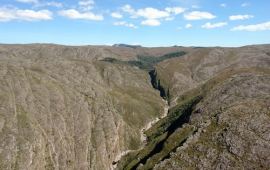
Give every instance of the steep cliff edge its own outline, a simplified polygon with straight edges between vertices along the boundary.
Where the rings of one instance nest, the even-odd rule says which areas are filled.
[[[140,138],[142,129],[149,122],[162,115],[165,104],[157,91],[152,88],[149,75],[144,71],[137,68],[119,64],[108,63],[95,60],[107,51],[95,52],[99,50],[95,47],[71,47],[47,45],[2,45],[0,49],[0,146],[0,169],[112,169],[114,160],[124,152],[140,148],[143,144]]]
[[[238,48],[204,48],[193,51],[182,57],[166,60],[157,64],[152,74],[152,81],[155,85],[169,101],[171,105],[168,115],[151,127],[146,133],[148,139],[148,143],[145,148],[126,156],[119,165],[119,169],[225,169],[231,167],[235,167],[239,169],[246,169],[251,167],[257,169],[267,169],[270,164],[269,153],[270,155],[270,141],[268,138],[270,134],[268,128],[270,124],[270,107],[269,103],[270,89],[270,66],[269,45],[262,45],[260,46],[250,46]]]

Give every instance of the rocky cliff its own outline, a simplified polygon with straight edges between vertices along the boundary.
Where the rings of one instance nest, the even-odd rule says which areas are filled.
[[[118,159],[124,151],[137,149],[142,146],[141,131],[146,124],[163,114],[165,103],[159,95],[159,92],[152,88],[148,73],[134,67],[97,61],[109,55],[108,50],[104,50],[100,47],[69,47],[53,45],[1,45],[0,50],[0,143],[0,169],[112,169],[114,161]]]
[[[267,169],[270,165],[269,155],[270,151],[270,105],[269,101],[270,91],[270,45],[249,46],[238,48],[194,48],[174,47],[160,48],[126,47],[88,46],[75,47],[47,44],[32,44],[30,45],[0,45],[0,169],[155,169],[225,169],[229,167],[240,169]],[[158,63],[150,73],[131,64],[149,64],[150,60],[160,57],[164,59],[169,56],[174,57]],[[113,58],[120,62],[110,62],[105,58]],[[182,56],[174,56],[183,51],[188,54]],[[168,100],[169,109],[164,99]]]
[[[123,158],[119,165],[119,169],[228,169],[232,168],[239,169],[267,169],[270,165],[270,142],[269,138],[270,134],[269,128],[270,124],[270,105],[269,101],[270,91],[270,45],[261,45],[259,46],[249,46],[238,48],[202,48],[189,52],[186,56],[171,59],[158,63],[151,75],[153,77],[152,82],[155,87],[163,91],[165,97],[169,100],[170,108],[168,115],[159,121],[145,132],[148,138],[148,143],[145,148],[130,154]]]

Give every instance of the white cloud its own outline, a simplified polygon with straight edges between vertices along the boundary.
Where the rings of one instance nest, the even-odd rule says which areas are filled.
[[[22,19],[23,20],[31,21],[48,20],[52,19],[52,12],[51,12],[47,10],[34,11],[32,10],[18,10],[17,13],[18,18]]]
[[[125,12],[130,14],[132,19],[133,18],[143,17],[147,19],[154,19],[166,17],[169,17],[170,15],[169,13],[165,11],[161,11],[157,9],[149,7],[148,8],[140,9],[139,8],[136,12],[130,5],[126,5],[122,7],[122,10]],[[175,12],[177,12],[177,9],[174,9]]]
[[[219,6],[225,7],[228,6],[224,3]]]
[[[243,26],[243,25],[232,28],[231,31],[240,31],[244,30],[251,31],[268,30],[270,30],[270,21],[268,22],[267,22],[260,24],[253,25]]]
[[[147,20],[141,22],[142,25],[155,26],[159,26],[161,24],[160,21],[159,21],[155,19],[151,19]]]
[[[245,3],[240,6],[244,7],[250,5],[250,3]]]
[[[92,0],[89,0],[85,1],[79,1],[78,4],[82,6],[86,6],[95,4],[96,3]]]
[[[122,9],[123,11],[128,13],[132,15],[136,12],[135,11],[130,5],[126,5],[122,7]]]
[[[206,19],[210,19],[215,18],[217,17],[211,14],[212,13],[207,12],[193,11],[194,12],[186,13],[184,14],[184,18],[187,20],[195,20]]]
[[[69,9],[71,10],[63,10],[58,12],[59,15],[67,18],[74,19],[82,19],[97,20],[103,20],[103,16],[101,15],[96,15],[90,12],[82,13],[79,12],[73,9]]]
[[[24,3],[38,3],[38,0],[16,0],[16,1]]]
[[[200,7],[196,5],[192,5],[192,8],[197,9],[201,8]]]
[[[9,9],[5,7],[1,8],[0,9],[0,22],[7,22],[13,20],[17,20],[34,21],[47,20],[51,20],[53,13],[48,10],[32,11],[34,10],[22,10],[15,8]]]
[[[166,21],[170,21],[174,19],[173,15],[177,15],[184,12],[186,10],[185,8],[177,7],[168,7],[164,9],[166,10],[160,10],[150,7],[149,7],[142,9],[134,10],[131,6],[127,4],[121,8],[123,12],[129,13],[131,18],[137,18],[142,17],[147,19],[141,22],[142,25],[154,26],[157,26],[161,24],[161,22],[157,19],[164,18],[165,18]]]
[[[202,28],[206,28],[210,29],[211,28],[222,27],[228,24],[226,23],[228,22],[221,22],[214,24],[212,24],[208,22],[209,23],[205,23],[207,24],[201,26]]]
[[[123,17],[120,13],[116,12],[112,12],[114,13],[111,13],[111,16],[114,18],[122,18]]]
[[[191,24],[187,24],[186,23],[185,28],[189,28],[193,26]]]
[[[170,13],[172,12],[176,15],[182,13],[186,10],[185,8],[177,7],[170,8],[168,7],[164,9],[166,10],[166,11]]]
[[[164,11],[161,11],[154,8],[147,8],[143,9],[140,9],[136,12],[135,16],[144,17],[148,19],[155,19],[159,18],[168,17],[170,16],[170,14]]]
[[[123,25],[127,27],[129,27],[138,28],[138,27],[131,23],[128,23],[124,21],[120,22],[115,22],[114,25],[119,26],[119,25]]]
[[[255,16],[249,15],[232,15],[234,16],[229,16],[229,19],[232,20],[240,20],[252,18]]]
[[[175,29],[182,29],[182,27],[178,27]]]
[[[19,9],[14,10],[16,9],[8,9],[4,7],[2,8],[0,8],[0,22],[7,22],[13,19],[16,19],[16,10],[17,10]]]
[[[95,4],[94,0],[83,0],[85,1],[80,1],[78,2],[79,6],[80,9],[86,12],[89,11],[94,8],[93,5]]]

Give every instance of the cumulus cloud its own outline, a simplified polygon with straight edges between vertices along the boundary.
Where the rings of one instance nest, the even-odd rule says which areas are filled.
[[[95,4],[96,3],[92,0],[89,0],[85,1],[79,1],[78,4],[82,6],[86,6]]]
[[[245,3],[240,6],[244,7],[250,5],[250,3]]]
[[[205,23],[207,24],[200,26],[203,28],[208,28],[209,29],[218,27],[222,27],[228,24],[226,23],[228,22],[221,22],[214,24],[212,24],[208,22],[209,23]]]
[[[244,30],[251,31],[268,30],[270,30],[270,21],[268,22],[267,22],[260,24],[253,25],[243,26],[243,25],[232,28],[231,31],[240,31]]]
[[[195,20],[208,19],[212,19],[217,17],[211,14],[212,13],[207,12],[193,11],[194,12],[186,13],[184,14],[184,18],[187,20]]]
[[[161,24],[160,21],[159,21],[155,19],[149,19],[141,22],[142,25],[155,26],[159,26]]]
[[[224,3],[219,6],[225,7],[228,6]]]
[[[95,4],[94,0],[87,0],[83,1],[80,1],[78,2],[79,6],[80,9],[86,12],[87,11],[89,11],[94,8],[93,5]]]
[[[32,21],[32,22],[36,21],[47,20],[51,20],[53,13],[48,10],[32,11],[34,10],[21,10],[17,8],[9,8],[4,7],[0,8],[0,22],[7,22],[13,20],[19,20]]]
[[[164,9],[166,10],[166,11],[170,13],[172,12],[176,15],[182,13],[186,10],[185,8],[177,7],[170,8],[168,7]]]
[[[186,10],[185,8],[177,7],[168,7],[164,9],[166,10],[159,10],[155,8],[149,7],[141,9],[136,10],[131,7],[131,6],[127,4],[121,8],[123,12],[129,13],[131,16],[131,18],[137,18],[142,17],[146,19],[140,23],[143,25],[153,26],[157,26],[161,24],[161,22],[157,19],[165,18],[166,21],[169,21],[174,19],[173,16],[182,13]]]
[[[139,9],[136,13],[135,16],[142,17],[144,17],[148,19],[154,19],[166,17],[168,17],[171,15],[167,12],[158,10],[154,8],[147,8],[143,9]]]
[[[103,16],[101,15],[96,15],[90,12],[82,13],[79,12],[74,9],[70,9],[68,10],[63,10],[58,12],[59,15],[70,19],[80,19],[95,20],[103,20]]]
[[[168,7],[164,9],[166,10],[160,10],[150,7],[142,9],[134,10],[130,5],[126,5],[122,7],[122,9],[123,11],[130,14],[132,19],[133,18],[143,17],[149,20],[150,19],[166,18],[170,18],[172,12],[175,15],[177,15],[184,12],[186,10],[185,8],[177,7]]]
[[[191,24],[187,24],[186,23],[185,28],[189,28],[193,26]]]
[[[234,16],[229,16],[229,19],[232,20],[240,20],[252,18],[255,16],[249,15],[232,15]]]
[[[135,11],[130,5],[126,5],[122,7],[122,9],[123,11],[128,13],[132,15],[136,12]]]
[[[114,18],[122,18],[123,17],[120,13],[116,12],[112,12],[114,13],[111,13],[111,16]]]
[[[119,26],[119,25],[123,25],[127,27],[129,27],[138,28],[138,27],[131,23],[128,23],[124,21],[120,22],[115,22],[114,25]]]
[[[31,10],[20,10],[16,11],[16,13],[18,17],[18,19],[20,19],[30,21],[48,20],[52,19],[52,13],[50,11],[46,10],[35,11]]]

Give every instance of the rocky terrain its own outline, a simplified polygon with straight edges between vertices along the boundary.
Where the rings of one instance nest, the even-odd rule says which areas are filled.
[[[191,168],[198,169],[268,169],[270,164],[270,105],[269,100],[270,88],[269,84],[270,80],[270,75],[247,74],[246,73],[231,77],[212,89],[194,109],[194,111],[190,118],[189,123],[182,126],[191,126],[195,131],[187,137],[186,141],[182,145],[178,147],[164,160],[155,165],[154,169],[187,169]]]
[[[157,64],[154,71],[151,74],[153,85],[161,91],[170,104],[169,114],[146,131],[148,142],[145,148],[131,153],[123,158],[122,162],[119,163],[119,169],[268,169],[270,165],[270,142],[269,138],[270,134],[269,128],[270,122],[270,45],[261,45],[257,46],[249,46],[238,48],[202,48],[191,51],[184,56],[163,61]]]
[[[138,46],[115,47],[103,46],[65,46],[50,44],[8,45],[1,44],[0,49],[0,169],[130,169],[269,169],[270,162],[270,45],[259,45],[236,48],[210,48],[178,47],[146,48]],[[187,53],[182,57],[182,52]]]

